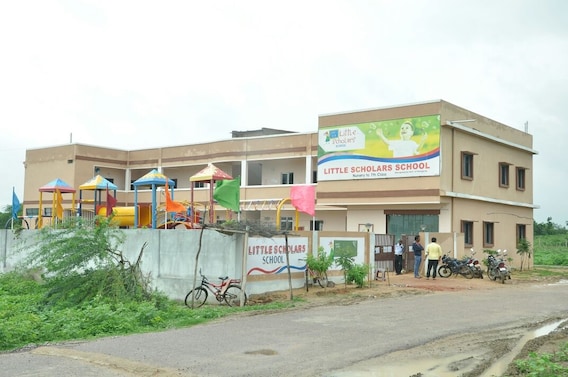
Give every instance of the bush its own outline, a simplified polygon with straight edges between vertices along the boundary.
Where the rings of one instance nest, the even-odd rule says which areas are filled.
[[[346,272],[346,283],[353,283],[359,288],[363,287],[365,283],[365,279],[369,271],[369,266],[366,264],[353,264]]]
[[[325,275],[331,266],[334,262],[333,256],[329,255],[329,257],[324,251],[323,246],[318,249],[317,257],[312,254],[308,254],[306,261],[308,268],[317,273],[321,276],[325,276]]]

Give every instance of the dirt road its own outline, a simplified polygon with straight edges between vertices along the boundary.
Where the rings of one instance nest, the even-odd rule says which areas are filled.
[[[326,290],[315,288],[306,294],[308,304],[300,305],[297,309],[255,315],[245,314],[186,329],[40,347],[22,352],[0,355],[1,375],[61,377],[77,375],[105,377],[126,376],[422,376],[483,376],[500,375],[526,342],[535,335],[534,331],[549,323],[561,327],[568,314],[568,281],[501,284],[484,280],[447,279],[421,280],[406,276],[390,276],[388,281],[375,283],[374,287],[347,292],[339,286]],[[257,300],[273,300],[277,295],[271,295]]]

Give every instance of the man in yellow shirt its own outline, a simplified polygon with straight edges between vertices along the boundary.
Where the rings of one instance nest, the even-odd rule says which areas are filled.
[[[425,250],[428,262],[426,278],[429,279],[430,277],[431,270],[433,270],[432,275],[433,279],[436,279],[437,274],[437,270],[438,264],[441,259],[442,255],[442,250],[440,245],[436,243],[437,239],[432,236],[431,243],[427,245],[426,250]]]

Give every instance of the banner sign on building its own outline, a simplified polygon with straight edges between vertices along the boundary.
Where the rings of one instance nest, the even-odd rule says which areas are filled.
[[[318,181],[388,178],[425,176],[435,176],[440,174],[440,115],[435,115],[382,121],[357,124],[320,128],[318,136],[318,168],[317,177]]]
[[[247,261],[247,275],[261,275],[287,273],[286,246],[285,238],[250,237],[248,240]],[[289,260],[291,271],[293,272],[305,270],[308,245],[308,237],[288,237],[288,244]]]

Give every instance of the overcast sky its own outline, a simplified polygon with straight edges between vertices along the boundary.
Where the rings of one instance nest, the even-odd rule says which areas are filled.
[[[500,0],[284,1],[194,1],[16,0],[0,2],[0,154],[3,178],[0,182],[0,208],[11,204],[12,186],[23,201],[25,150],[66,144],[70,142],[130,150],[229,139],[231,130],[250,130],[265,127],[305,132],[316,132],[319,115],[442,99],[523,131],[527,121],[538,154],[534,158],[535,218],[540,223],[550,216],[556,224],[568,222],[567,186],[568,124],[568,2],[563,0]]]

